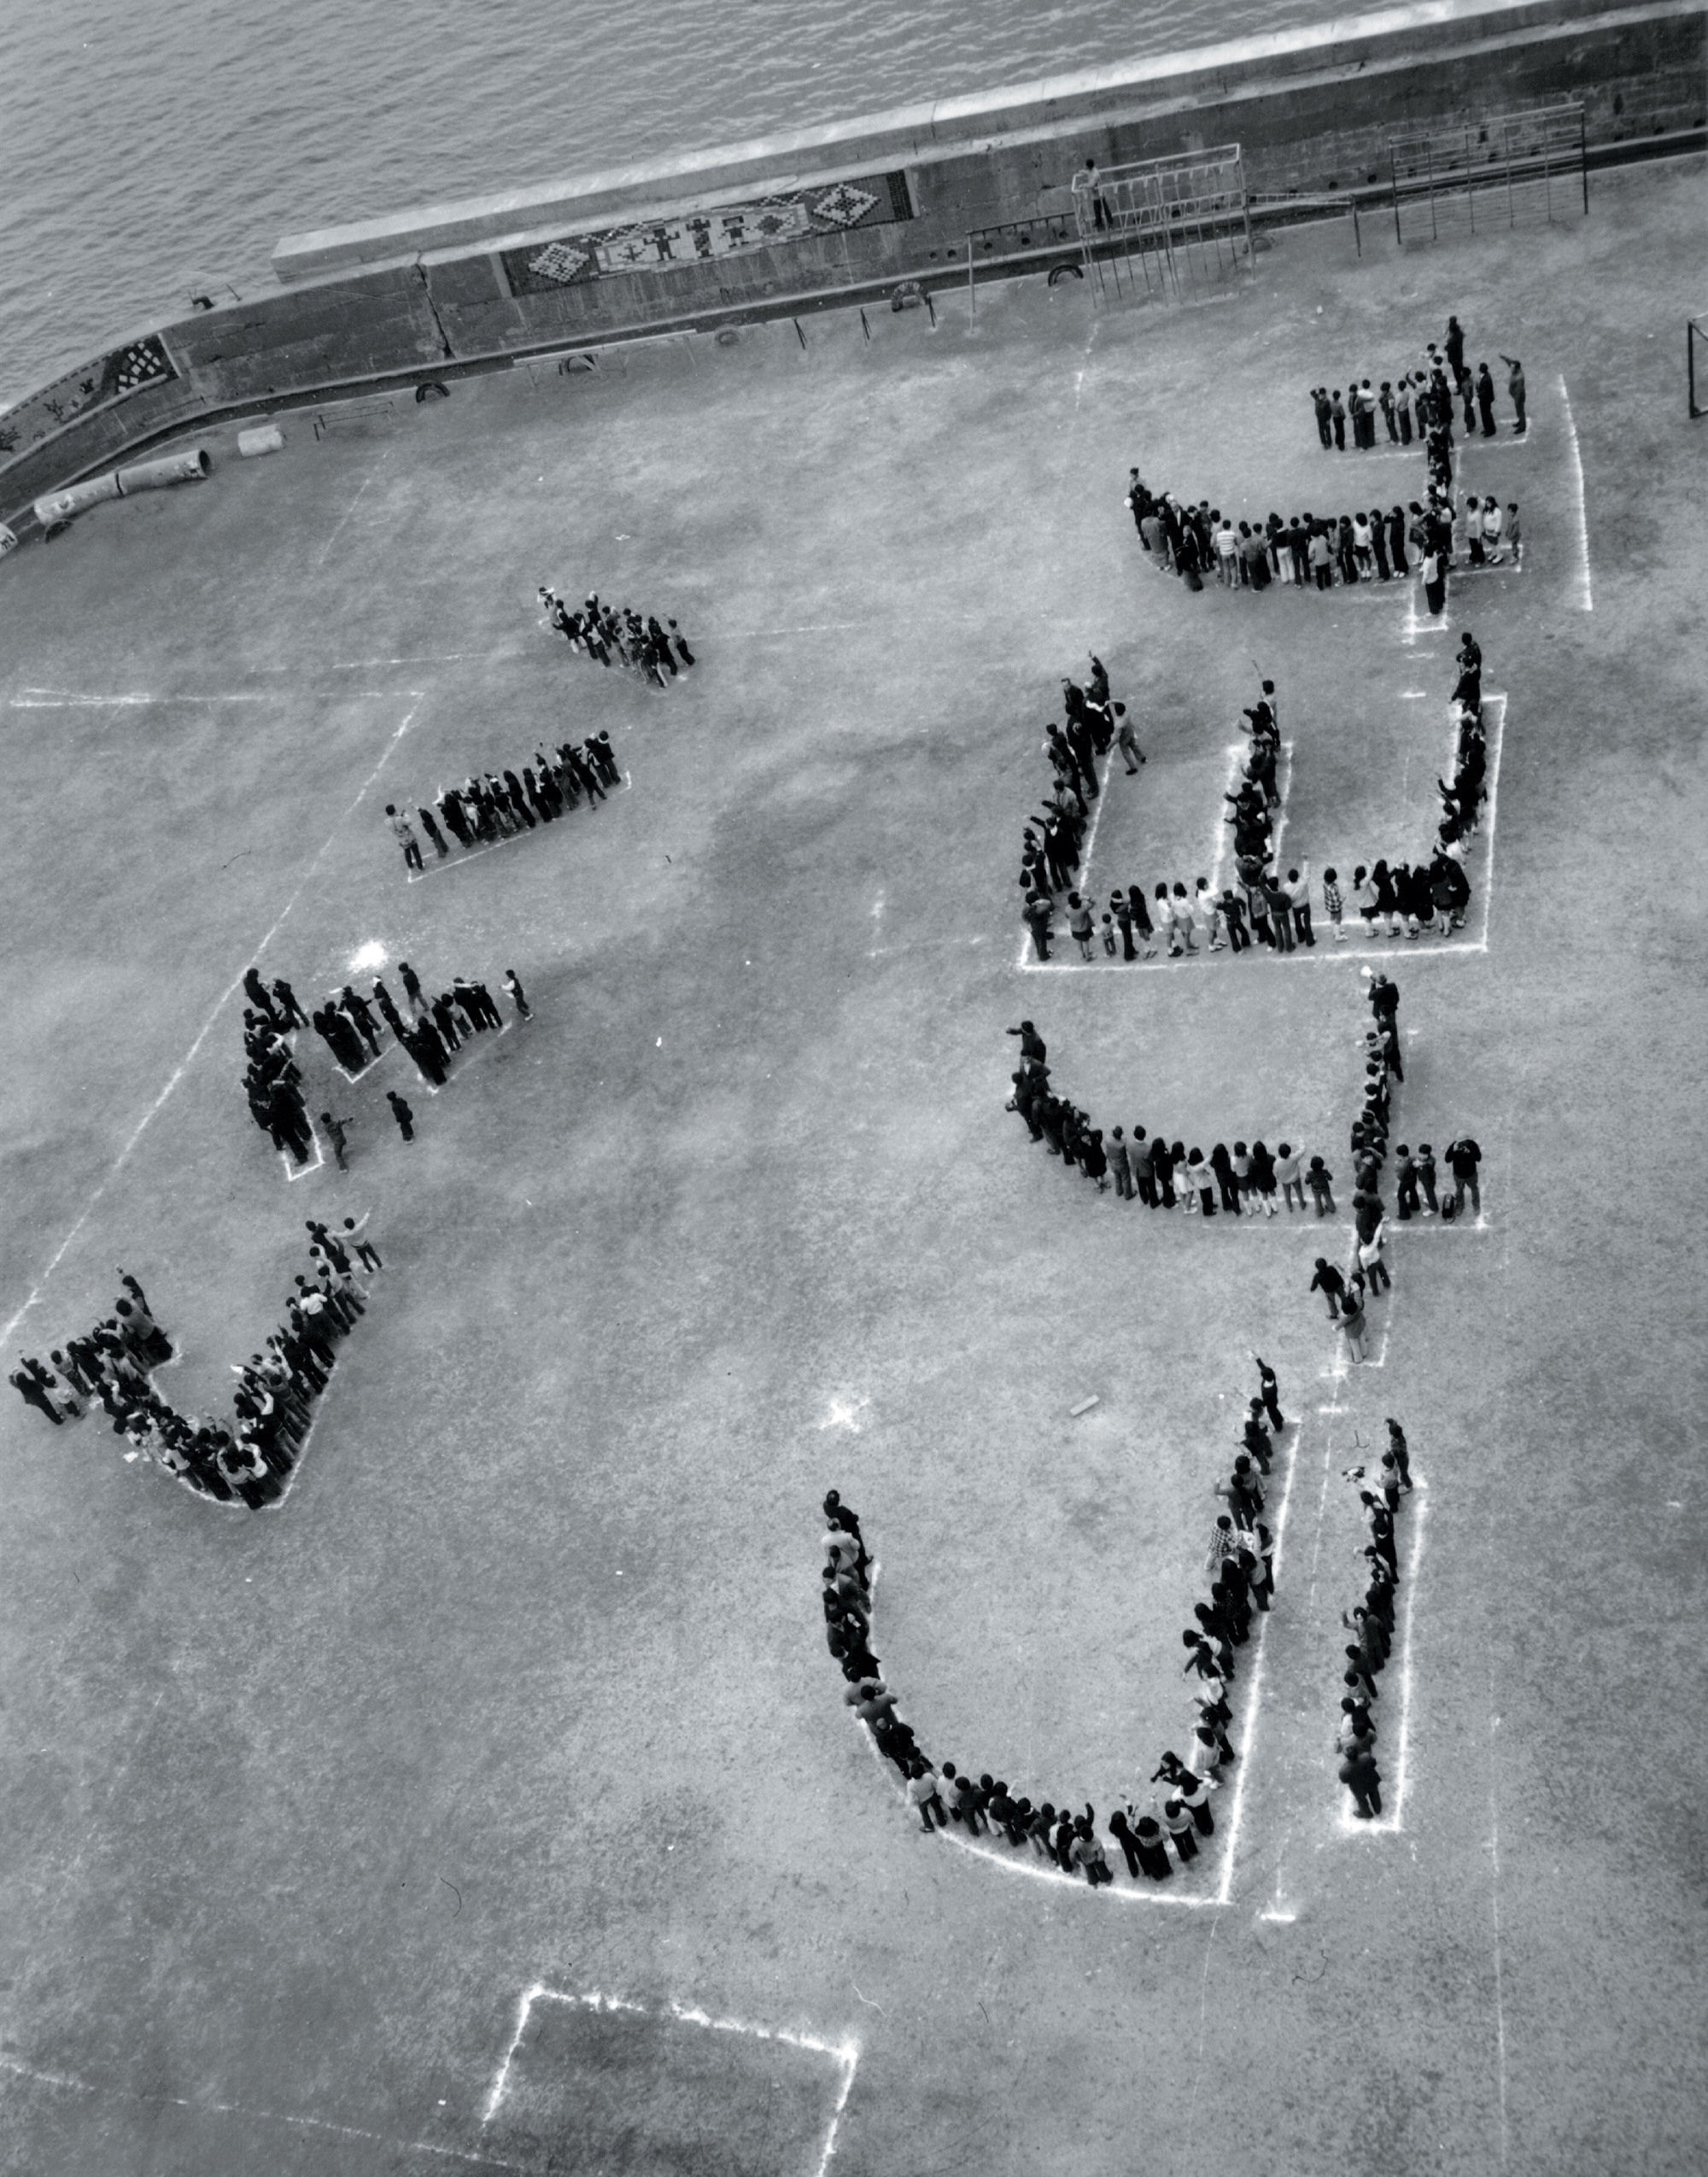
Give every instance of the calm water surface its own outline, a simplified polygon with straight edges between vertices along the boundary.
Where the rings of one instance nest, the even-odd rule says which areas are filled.
[[[645,8],[577,0],[301,0],[282,7],[254,0],[9,0],[0,111],[7,184],[0,198],[0,401],[14,399],[156,311],[182,308],[192,282],[254,279],[279,235],[449,196],[528,184],[594,167],[1320,20],[1323,0],[1077,0],[1059,7],[1026,7],[1013,0],[652,0]]]

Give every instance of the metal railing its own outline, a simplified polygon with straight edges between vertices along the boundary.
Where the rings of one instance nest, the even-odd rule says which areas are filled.
[[[1440,240],[1444,236],[1477,231],[1479,213],[1483,225],[1515,227],[1538,216],[1545,222],[1588,212],[1588,163],[1584,109],[1580,101],[1568,101],[1461,125],[1388,138],[1390,193],[1397,241]]]

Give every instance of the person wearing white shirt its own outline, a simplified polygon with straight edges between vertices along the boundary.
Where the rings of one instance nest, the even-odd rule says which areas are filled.
[[[1506,522],[1499,501],[1491,495],[1485,500],[1483,511],[1483,530],[1485,555],[1489,563],[1497,563],[1503,556],[1501,547]]]
[[[1290,903],[1297,939],[1305,945],[1313,947],[1315,941],[1312,924],[1309,885],[1310,863],[1307,859],[1300,868],[1290,868],[1282,888]]]

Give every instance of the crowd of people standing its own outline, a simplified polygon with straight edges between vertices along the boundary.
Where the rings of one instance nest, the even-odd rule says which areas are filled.
[[[1185,1758],[1171,1748],[1130,1798],[1121,1799],[1101,1825],[1093,1805],[1019,1794],[1004,1778],[928,1756],[883,1677],[871,1641],[874,1566],[857,1518],[834,1489],[826,1497],[822,1601],[828,1645],[845,1679],[844,1699],[883,1759],[895,1768],[904,1794],[927,1835],[956,1823],[966,1839],[996,1838],[1094,1887],[1115,1883],[1114,1862],[1136,1882],[1161,1882],[1192,1864],[1216,1825],[1211,1795],[1237,1755],[1230,1735],[1233,1715],[1228,1693],[1258,1616],[1272,1606],[1274,1540],[1260,1518],[1274,1442],[1284,1428],[1274,1372],[1258,1360],[1260,1388],[1241,1430],[1234,1477],[1216,1485],[1227,1507],[1212,1527],[1206,1570],[1209,1589],[1181,1634],[1196,1718]]]
[[[661,623],[654,614],[643,617],[629,607],[614,607],[602,603],[596,593],[590,593],[580,608],[571,610],[551,588],[541,585],[537,594],[551,625],[564,636],[572,652],[606,666],[629,670],[656,687],[664,688],[697,663],[674,617]]]
[[[1427,445],[1432,434],[1453,429],[1454,399],[1462,404],[1465,435],[1497,436],[1495,378],[1486,359],[1473,374],[1465,360],[1464,335],[1455,315],[1448,319],[1443,348],[1430,341],[1418,363],[1393,380],[1383,380],[1375,390],[1369,377],[1350,377],[1346,390],[1315,387],[1310,392],[1319,442],[1325,449],[1346,450],[1348,429],[1354,450],[1374,450],[1378,444],[1376,417],[1382,417],[1389,444],[1408,448],[1416,440]],[[1507,372],[1507,395],[1514,413],[1513,433],[1520,437],[1527,434],[1527,386],[1520,359],[1500,356]]]
[[[122,1291],[108,1319],[51,1352],[51,1367],[27,1356],[10,1379],[23,1398],[57,1427],[81,1419],[97,1404],[108,1414],[127,1461],[149,1460],[200,1496],[259,1511],[278,1500],[307,1439],[316,1398],[324,1391],[336,1361],[336,1343],[354,1325],[367,1304],[354,1265],[377,1271],[381,1257],[354,1220],[346,1218],[341,1232],[309,1220],[311,1275],[295,1274],[279,1328],[239,1367],[231,1423],[180,1412],[158,1391],[155,1372],[178,1357],[172,1341],[155,1320],[140,1284],[121,1270]]]
[[[451,1057],[463,1045],[489,1030],[503,1031],[505,1017],[484,982],[459,975],[438,993],[430,995],[407,960],[396,967],[407,1013],[400,1008],[383,978],[375,978],[370,1003],[348,983],[308,1016],[290,984],[281,978],[268,986],[252,965],[243,981],[250,1004],[244,1010],[243,1032],[248,1062],[243,1082],[252,1116],[283,1153],[304,1164],[313,1152],[313,1136],[294,1042],[297,1031],[313,1026],[339,1068],[354,1081],[382,1056],[386,1031],[406,1050],[423,1079],[436,1088],[446,1085]],[[348,1120],[329,1108],[318,1114],[338,1168],[346,1170]],[[506,970],[503,984],[520,1019],[531,1018],[531,1009],[514,970]],[[389,1100],[405,1139],[412,1138],[413,1112],[395,1093]]]

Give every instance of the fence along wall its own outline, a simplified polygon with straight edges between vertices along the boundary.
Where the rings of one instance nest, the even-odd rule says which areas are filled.
[[[1694,0],[1610,9],[1593,0],[1426,0],[1377,15],[977,98],[957,100],[533,191],[286,239],[274,255],[278,290],[165,325],[0,415],[0,517],[13,520],[32,500],[157,438],[220,415],[258,412],[339,390],[501,365],[517,354],[599,342],[649,330],[844,302],[913,279],[964,276],[967,231],[1068,207],[1072,173],[1091,155],[1103,167],[1237,141],[1251,190],[1276,197],[1346,189],[1380,176],[1386,138],[1575,96],[1584,101],[1592,146],[1641,135],[1664,143],[1705,126],[1708,4]]]

